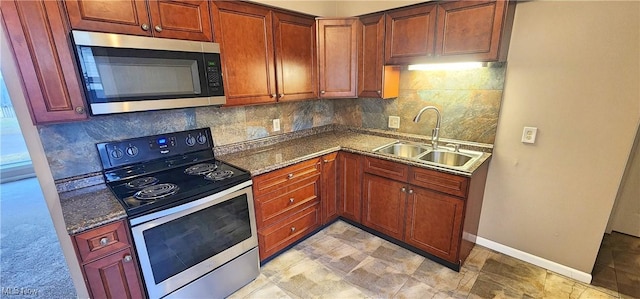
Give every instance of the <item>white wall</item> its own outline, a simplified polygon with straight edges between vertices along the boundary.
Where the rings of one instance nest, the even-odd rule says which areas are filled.
[[[626,164],[640,116],[640,2],[582,1],[535,1],[518,3],[509,53],[505,86],[496,139],[494,156],[490,166],[479,230],[481,237],[587,273],[591,272]],[[520,142],[523,126],[534,126],[539,128],[536,144],[526,145]]]
[[[409,0],[398,1],[380,0],[376,1],[362,0],[340,1],[294,0],[296,1],[284,0],[251,0],[254,2],[309,14],[322,17],[345,17],[361,15],[419,3],[428,1],[407,1]]]

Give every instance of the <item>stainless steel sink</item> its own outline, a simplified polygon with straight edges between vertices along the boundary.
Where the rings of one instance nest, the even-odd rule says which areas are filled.
[[[375,152],[387,154],[393,155],[401,157],[410,158],[416,157],[421,154],[427,151],[428,149],[416,144],[413,144],[401,142],[397,142],[392,144],[390,144],[373,150]]]
[[[432,151],[419,157],[420,160],[450,166],[463,166],[468,162],[474,157],[457,152],[443,151]]]

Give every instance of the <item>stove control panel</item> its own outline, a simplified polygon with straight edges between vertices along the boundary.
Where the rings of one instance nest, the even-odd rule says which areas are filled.
[[[214,148],[210,129],[208,128],[198,129],[136,138],[100,143],[96,144],[101,160],[104,169],[108,169],[121,166],[138,163],[175,155],[179,155],[201,150]]]

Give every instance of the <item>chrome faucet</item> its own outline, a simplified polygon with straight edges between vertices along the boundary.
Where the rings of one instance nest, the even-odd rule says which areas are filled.
[[[434,150],[437,150],[438,148],[439,131],[441,122],[441,115],[439,110],[434,106],[426,106],[420,110],[413,120],[413,122],[417,123],[420,119],[420,117],[424,111],[429,110],[433,110],[436,112],[437,116],[436,126],[432,131],[432,135],[431,142]]]

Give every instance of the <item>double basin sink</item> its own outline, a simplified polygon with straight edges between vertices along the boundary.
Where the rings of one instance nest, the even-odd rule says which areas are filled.
[[[466,169],[482,156],[482,153],[468,150],[458,150],[454,147],[440,146],[435,150],[430,146],[402,141],[398,141],[379,147],[373,150],[373,152],[406,158],[422,163],[453,168],[456,169]]]

